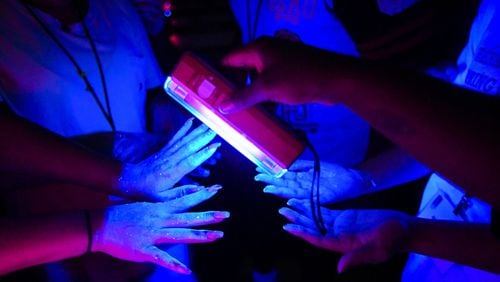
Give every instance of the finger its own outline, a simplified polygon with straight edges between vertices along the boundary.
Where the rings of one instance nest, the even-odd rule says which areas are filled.
[[[153,263],[171,270],[183,274],[190,274],[193,272],[189,268],[179,261],[164,251],[155,246],[151,246],[141,253],[145,257],[145,261]]]
[[[263,173],[261,174],[267,173],[265,170],[257,166],[256,169],[256,171],[259,173]]]
[[[234,51],[233,51],[225,56],[222,60],[222,64],[228,67],[239,68],[250,70],[256,70],[261,71],[263,68],[263,62],[262,57],[259,52],[255,45],[256,44],[249,44]]]
[[[179,140],[179,139],[187,133],[191,127],[193,123],[194,118],[192,117],[188,119],[183,125],[174,135],[170,140],[165,147],[169,147]]]
[[[198,147],[198,149],[204,146],[210,142],[216,135],[216,133],[212,131],[209,127],[204,124],[201,124],[201,125],[194,129],[188,134],[183,137],[176,143],[174,143],[174,146],[180,150],[187,144],[196,143]]]
[[[167,201],[183,197],[190,194],[206,189],[206,187],[199,185],[184,185],[182,186],[176,187],[159,193],[159,197],[161,201]]]
[[[301,225],[291,224],[287,224],[283,226],[283,229],[289,233],[306,241],[311,244],[324,249],[335,251],[339,251],[343,249],[342,246],[341,241],[334,237],[326,237],[322,236],[319,232],[314,229],[306,227]]]
[[[340,259],[337,266],[337,271],[340,273],[344,272],[348,269],[358,265],[369,264],[378,262],[375,256],[376,252],[375,247],[372,243],[361,247],[350,252],[345,253]]]
[[[308,217],[309,218],[313,218],[312,213],[311,205],[310,203],[310,199],[294,199],[296,198],[288,200],[286,204],[303,215]],[[327,225],[333,225],[333,224],[335,220],[342,212],[343,211],[337,210],[331,210],[327,208],[322,207],[321,206],[320,211]]]
[[[207,128],[207,130],[201,134],[196,136],[193,138],[184,139],[184,138],[173,146],[179,146],[177,150],[172,150],[167,154],[171,154],[168,159],[174,160],[181,161],[187,157],[191,156],[193,154],[198,151],[209,143],[215,138],[216,134],[215,132]],[[184,142],[187,139],[189,143]],[[190,134],[190,138],[191,137],[195,136]],[[207,160],[204,158],[203,162]],[[221,143],[215,143],[220,144]]]
[[[196,212],[190,213],[172,214],[168,216],[164,221],[163,226],[166,227],[191,227],[196,226],[213,224],[218,223],[230,217],[230,213],[226,211],[210,211],[208,212]]]
[[[212,230],[200,230],[184,228],[164,228],[157,232],[156,237],[155,244],[176,244],[181,243],[185,244],[198,243],[205,243],[212,242],[221,238],[225,235],[222,231]]]
[[[251,86],[246,87],[242,89],[236,94],[220,102],[219,111],[224,114],[229,114],[237,112],[255,105],[266,100],[264,89],[261,85],[261,81],[257,79]]]
[[[209,177],[210,175],[210,170],[203,167],[204,166],[201,166],[197,167],[193,170],[190,172],[190,176],[194,177],[205,178]]]
[[[291,199],[287,201],[287,205],[289,206],[300,213],[311,218],[311,208],[310,199]]]
[[[289,171],[307,171],[314,168],[314,162],[309,160],[304,160],[300,159],[298,160],[297,160],[290,166]]]
[[[282,187],[281,186],[267,185],[263,190],[264,193],[267,193],[272,194],[279,197],[288,199],[292,198],[305,199],[309,197],[309,193],[307,190],[298,188]]]
[[[312,229],[316,229],[316,226],[314,222],[310,219],[300,214],[293,210],[286,207],[282,207],[284,208],[280,208],[278,212],[290,221],[291,223],[301,225]]]
[[[268,174],[263,173],[261,174],[257,174],[254,178],[254,180],[263,182],[272,185],[284,187],[295,188],[301,188],[299,183],[296,182],[296,178],[294,179],[292,175],[288,178],[282,178],[284,177],[278,178]]]
[[[221,143],[214,143],[191,155],[187,157],[180,161],[177,165],[177,169],[180,175],[185,175],[189,173],[199,166],[205,161],[213,155],[219,147],[220,147]]]
[[[222,155],[218,150],[214,155],[207,160],[204,164],[211,166],[216,165],[219,160],[221,159]]]
[[[186,195],[181,198],[176,199],[169,201],[164,202],[162,206],[166,213],[174,213],[183,212],[209,199],[215,195],[223,186],[218,185],[214,185],[207,188],[197,192],[187,195]]]

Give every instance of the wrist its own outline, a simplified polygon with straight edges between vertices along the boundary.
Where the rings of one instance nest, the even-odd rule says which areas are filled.
[[[406,232],[406,237],[405,235],[403,239],[400,248],[400,252],[404,253],[411,252],[414,250],[415,241],[417,236],[416,236],[419,223],[419,219],[417,217],[413,216],[406,215],[405,217],[401,219],[402,225]]]
[[[121,169],[119,173],[115,178],[113,186],[118,195],[127,197],[130,196],[131,192],[131,187],[135,187],[135,178],[131,175],[133,175],[133,165],[131,164],[124,163],[121,165]]]
[[[104,235],[103,232],[104,230],[103,225],[104,227],[105,210],[87,210],[86,213],[88,217],[88,233],[89,235],[87,252],[93,253],[102,251],[101,242]]]
[[[356,180],[357,178],[360,184],[359,186],[362,190],[362,192],[370,193],[371,192],[375,192],[377,187],[377,184],[374,179],[372,175],[366,171],[358,169],[348,169],[350,170],[353,175],[354,173]]]

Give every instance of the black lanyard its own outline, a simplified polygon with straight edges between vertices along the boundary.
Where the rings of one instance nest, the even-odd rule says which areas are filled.
[[[47,26],[29,5],[21,1],[29,12],[47,34],[56,44],[71,62],[75,68],[79,76],[84,82],[86,87],[86,91],[90,92],[102,113],[109,124],[113,133],[117,130],[112,116],[106,82],[100,58],[95,45],[94,41],[91,36],[80,9],[76,9],[82,19],[81,23],[85,33],[85,35],[89,42],[98,67],[104,95],[106,108],[105,108],[96,93],[86,74],[76,60],[69,51],[56,36]]]

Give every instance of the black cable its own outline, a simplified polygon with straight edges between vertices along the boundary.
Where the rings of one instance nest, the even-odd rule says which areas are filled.
[[[313,178],[311,183],[310,198],[309,197],[311,207],[312,217],[313,221],[321,235],[325,235],[327,232],[323,218],[321,210],[320,193],[320,174],[321,170],[320,159],[319,155],[313,145],[312,145],[305,132],[301,131],[297,131],[299,136],[305,144],[308,149],[312,152],[314,160],[313,174]]]
[[[116,131],[116,126],[115,126],[110,107],[109,97],[107,87],[106,81],[102,65],[99,54],[95,45],[95,43],[84,20],[84,16],[81,10],[82,6],[78,6],[77,11],[82,20],[81,22],[86,36],[89,40],[98,68],[105,99],[107,111],[107,115],[109,116],[109,122],[113,132]],[[80,5],[78,0],[76,5]]]

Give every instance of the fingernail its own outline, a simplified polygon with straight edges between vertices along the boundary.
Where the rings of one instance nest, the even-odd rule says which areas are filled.
[[[179,263],[175,262],[176,267],[175,267],[177,272],[183,274],[191,274],[192,272],[191,270],[184,265]]]
[[[229,114],[230,112],[234,107],[234,106],[231,102],[227,101],[223,101],[225,102],[222,102],[219,108],[219,111],[223,114]]]
[[[280,208],[278,211],[279,214],[284,215],[285,215],[286,211],[286,208],[282,207],[284,208]]]
[[[215,150],[221,146],[221,143],[219,142],[215,143],[214,143],[208,146],[208,150]]]
[[[220,231],[209,231],[207,235],[207,238],[211,240],[216,240],[222,238],[224,236],[224,232]]]
[[[214,185],[213,185],[207,188],[207,191],[212,192],[218,191],[218,190],[222,189],[222,186],[218,184]]]
[[[264,193],[272,193],[273,191],[273,187],[271,186],[266,186],[263,190]]]
[[[215,212],[214,215],[215,218],[218,219],[225,219],[230,217],[230,213],[228,212]]]

